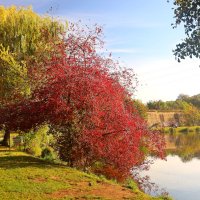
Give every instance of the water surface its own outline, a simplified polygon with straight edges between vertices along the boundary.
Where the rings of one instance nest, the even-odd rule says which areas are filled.
[[[178,200],[200,200],[200,134],[192,133],[186,134],[166,135],[167,149],[167,161],[161,160],[156,160],[151,166],[149,171],[141,173],[142,176],[149,175],[151,182],[155,183],[161,188],[165,188],[169,195],[173,197]],[[156,195],[153,191],[150,195]]]

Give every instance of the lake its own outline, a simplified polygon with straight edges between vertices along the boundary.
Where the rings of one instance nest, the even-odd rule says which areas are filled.
[[[167,161],[161,160],[156,160],[150,167],[149,171],[145,171],[141,173],[141,176],[149,175],[150,181],[158,185],[160,189],[164,187],[169,194],[169,196],[173,197],[178,200],[200,200],[200,134],[195,133],[191,133],[176,134],[166,135],[166,143],[167,143],[166,147]],[[155,192],[149,193],[153,196],[155,196]]]

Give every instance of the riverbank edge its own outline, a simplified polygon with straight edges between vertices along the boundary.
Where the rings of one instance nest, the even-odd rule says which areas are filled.
[[[16,151],[15,149],[12,149],[10,155],[7,148],[0,146],[0,170],[1,176],[0,180],[1,190],[1,194],[0,199],[13,199],[13,193],[15,194],[16,200],[21,199],[21,200],[26,199],[54,199],[54,197],[47,197],[46,194],[53,194],[64,189],[73,190],[75,188],[81,191],[91,190],[91,194],[81,195],[80,194],[71,197],[67,195],[58,199],[106,199],[116,199],[116,197],[112,198],[112,194],[107,194],[108,196],[103,195],[103,189],[102,192],[102,196],[95,196],[93,192],[99,187],[98,183],[103,183],[108,184],[107,187],[117,187],[127,195],[129,191],[133,193],[133,197],[129,197],[128,199],[140,200],[144,199],[149,200],[153,199],[156,200],[173,200],[173,198],[167,196],[163,197],[152,197],[142,192],[137,188],[136,184],[132,181],[127,185],[117,184],[116,181],[109,181],[103,177],[99,177],[93,174],[89,174],[61,165],[49,163],[41,159],[34,157],[23,152]],[[87,187],[81,185],[79,186],[80,183],[88,183]],[[70,175],[73,171],[73,176],[71,177]],[[32,182],[30,184],[30,180],[36,180]],[[43,187],[44,191],[39,188]],[[8,185],[4,183],[9,183]],[[44,185],[44,181],[45,183],[45,188]]]

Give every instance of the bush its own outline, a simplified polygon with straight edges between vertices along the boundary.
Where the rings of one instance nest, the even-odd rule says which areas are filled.
[[[189,132],[189,128],[184,128],[179,131],[182,132],[188,133]]]
[[[169,128],[167,131],[167,129],[163,132],[165,133],[169,133]]]
[[[53,156],[53,149],[51,147],[47,147],[43,149],[41,153],[41,157],[44,158],[46,155],[46,157],[49,156]]]
[[[161,127],[163,128],[161,128],[158,130],[162,133],[165,133],[165,128]]]
[[[24,144],[23,143],[19,143],[17,146],[18,151],[24,151]]]
[[[196,127],[195,131],[196,129],[196,133],[197,131],[199,134],[200,130],[200,127]]]
[[[34,155],[39,157],[41,154],[42,150],[40,146],[35,146],[33,150],[33,153]]]
[[[55,163],[56,161],[56,156],[53,149],[51,147],[47,147],[43,149],[41,155],[42,159],[43,158],[48,162]]]
[[[54,139],[52,135],[47,135],[49,129],[47,125],[42,126],[38,127],[36,131],[30,130],[29,133],[23,133],[24,145],[24,150],[27,152],[36,156],[41,156],[42,150],[43,149],[54,142],[53,139]]]
[[[53,155],[49,155],[44,157],[44,158],[47,162],[56,163],[56,160],[54,154]]]
[[[171,127],[169,130],[170,134],[176,133],[176,129]]]
[[[170,132],[169,129],[162,127],[162,128],[158,130],[162,133],[169,133]]]

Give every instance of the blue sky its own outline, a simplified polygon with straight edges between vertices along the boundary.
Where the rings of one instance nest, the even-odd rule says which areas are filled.
[[[28,5],[32,4],[34,12],[39,14],[43,14],[48,11],[51,7],[58,7],[58,11],[55,15],[72,22],[76,22],[80,20],[85,24],[91,26],[95,24],[104,25],[105,43],[105,49],[112,53],[113,58],[119,59],[120,64],[126,64],[128,68],[133,68],[139,80],[139,85],[135,94],[135,98],[140,100],[145,103],[151,100],[162,100],[164,101],[175,100],[179,94],[183,93],[191,96],[200,93],[198,86],[200,83],[200,76],[199,59],[186,59],[179,63],[174,58],[172,51],[178,42],[185,38],[183,26],[180,26],[176,29],[172,29],[171,25],[174,21],[173,17],[172,0],[168,4],[166,0],[126,0],[122,1],[118,0],[59,0],[55,1],[51,0],[6,0],[0,0],[0,4],[6,6],[13,5]]]

